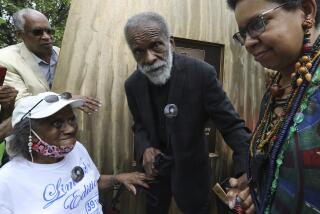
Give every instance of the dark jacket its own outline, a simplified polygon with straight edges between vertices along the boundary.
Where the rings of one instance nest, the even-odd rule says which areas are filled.
[[[167,140],[171,145],[174,162],[172,168],[171,182],[173,195],[178,206],[182,211],[187,210],[195,210],[207,199],[210,190],[209,183],[209,171],[208,150],[206,140],[204,133],[204,127],[207,120],[212,119],[216,127],[221,133],[225,140],[234,152],[234,159],[236,175],[245,171],[250,133],[243,121],[236,112],[217,79],[214,67],[202,61],[192,58],[177,54],[174,54],[171,80],[167,104],[175,104],[178,108],[178,114],[175,118],[166,118],[166,126]],[[159,148],[159,141],[156,133],[154,116],[148,89],[148,78],[137,70],[125,81],[125,88],[129,107],[133,116],[134,123],[133,127],[135,150],[135,157],[139,164],[145,148],[152,147]]]

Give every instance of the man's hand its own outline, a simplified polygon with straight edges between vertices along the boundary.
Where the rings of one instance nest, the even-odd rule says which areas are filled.
[[[233,178],[232,177],[229,181],[231,187],[228,191],[227,194],[229,201],[229,208],[232,209],[235,207],[236,201],[240,202],[240,207],[244,210],[246,214],[254,214],[255,210],[250,193],[250,190],[248,185],[247,174],[243,174],[242,176],[237,179]]]
[[[155,170],[154,166],[155,156],[161,153],[161,151],[160,150],[153,147],[151,147],[146,149],[143,155],[143,166],[145,171],[147,175],[153,177],[157,175],[157,170]]]
[[[88,114],[90,114],[94,112],[98,111],[98,110],[101,106],[101,102],[98,100],[94,98],[86,96],[78,95],[72,95],[72,98],[75,99],[80,99],[84,101],[84,102],[83,106],[79,107],[79,109]]]
[[[3,108],[7,108],[5,107],[12,106],[14,104],[16,96],[17,96],[18,92],[15,88],[11,87],[12,86],[2,85],[4,86],[0,86],[0,103],[2,107]]]

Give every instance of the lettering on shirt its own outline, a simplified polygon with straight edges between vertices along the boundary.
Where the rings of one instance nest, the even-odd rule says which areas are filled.
[[[97,187],[97,182],[94,178],[84,183],[83,182],[77,183],[70,179],[68,182],[63,182],[61,177],[54,183],[50,183],[45,186],[43,193],[43,200],[46,202],[42,209],[46,209],[52,205],[59,201],[64,200],[63,205],[65,209],[71,210],[77,208],[82,201],[86,199],[86,197]],[[84,179],[91,168],[90,163],[85,162],[81,159],[80,167],[84,170]]]

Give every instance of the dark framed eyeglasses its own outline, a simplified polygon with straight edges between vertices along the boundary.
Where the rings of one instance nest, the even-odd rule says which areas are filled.
[[[27,115],[31,113],[31,111],[37,107],[42,101],[44,101],[48,103],[54,103],[58,101],[59,101],[59,96],[62,100],[63,99],[67,100],[72,98],[72,94],[69,92],[64,92],[59,95],[49,95],[45,97],[42,99],[37,103],[29,110],[28,111],[28,112],[24,114],[20,121],[22,121]]]
[[[279,8],[280,8],[288,4],[288,2],[281,4],[274,8],[268,10],[258,15],[248,23],[246,27],[233,35],[233,39],[242,46],[246,43],[245,42],[247,34],[250,35],[251,38],[255,38],[262,34],[265,30],[267,24],[267,20],[265,16],[270,13],[273,12]]]
[[[51,28],[37,28],[35,29],[29,30],[25,30],[25,32],[27,32],[31,33],[35,36],[42,36],[44,33],[45,32],[50,35],[53,35],[55,32],[55,30]]]

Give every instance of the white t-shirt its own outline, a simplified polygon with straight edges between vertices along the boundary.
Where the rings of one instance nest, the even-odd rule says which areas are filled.
[[[97,181],[100,175],[95,165],[91,159],[87,151],[81,143],[77,142],[73,150],[60,162],[52,164],[41,164],[33,163],[21,157],[16,157],[6,164],[0,170],[0,213],[4,214],[59,214],[99,214],[103,212],[99,200]],[[85,174],[82,180],[77,183],[71,179],[71,171],[76,166],[81,166]]]

